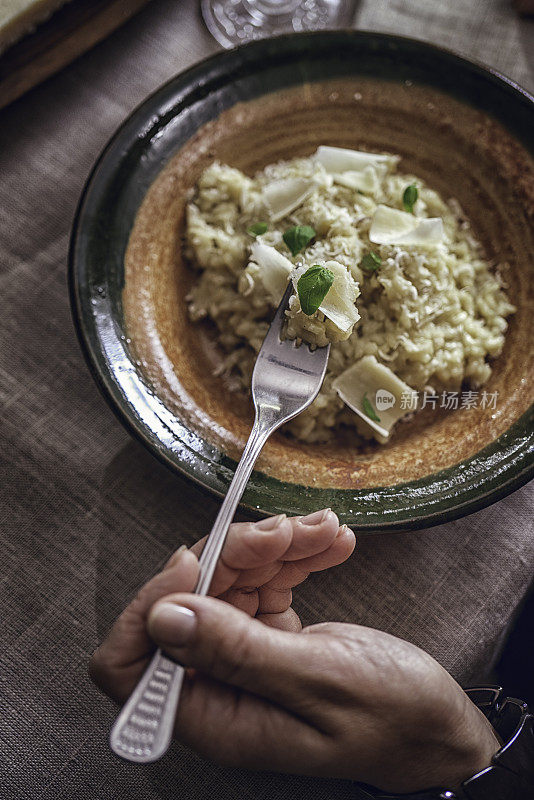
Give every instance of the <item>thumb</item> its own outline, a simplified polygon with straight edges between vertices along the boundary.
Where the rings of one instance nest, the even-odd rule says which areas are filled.
[[[320,656],[324,649],[323,637],[318,635],[311,637],[271,628],[221,600],[189,594],[174,594],[160,600],[151,608],[147,621],[148,632],[153,640],[167,653],[185,667],[191,667],[216,680],[234,686],[292,708],[299,706],[299,699],[308,699],[317,675],[321,673]]]

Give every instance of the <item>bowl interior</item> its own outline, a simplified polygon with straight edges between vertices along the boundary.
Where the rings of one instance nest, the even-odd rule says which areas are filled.
[[[101,161],[82,204],[73,254],[78,260],[74,287],[85,333],[84,342],[102,384],[139,435],[163,458],[215,491],[223,491],[249,432],[252,417],[249,399],[231,392],[223,379],[214,375],[219,353],[211,326],[188,321],[185,297],[195,276],[182,257],[185,205],[202,170],[216,158],[251,174],[274,160],[313,153],[319,143],[400,153],[402,170],[415,173],[445,197],[457,197],[490,258],[505,264],[502,273],[517,312],[511,319],[503,354],[495,361],[487,392],[497,394],[496,407],[463,409],[452,412],[427,410],[402,427],[387,446],[361,444],[348,433],[325,445],[307,445],[278,433],[266,444],[245,498],[250,506],[266,511],[303,512],[320,504],[336,506],[344,519],[362,528],[413,527],[458,515],[492,500],[524,478],[531,403],[534,320],[530,310],[534,294],[533,246],[534,162],[519,138],[532,107],[513,89],[482,70],[434,48],[393,37],[344,33],[286,37],[215,57],[201,71],[204,87],[193,71],[148,100],[128,122]],[[98,267],[103,241],[108,243],[107,270]],[[110,158],[122,136],[122,159]]]

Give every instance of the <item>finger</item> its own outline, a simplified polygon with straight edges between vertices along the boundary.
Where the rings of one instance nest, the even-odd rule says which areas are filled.
[[[338,517],[329,509],[325,509],[303,517],[295,517],[288,520],[283,514],[256,522],[235,523],[230,526],[226,542],[210,588],[210,594],[217,596],[233,585],[239,587],[255,587],[269,581],[279,569],[279,561],[301,559],[323,551],[334,541],[339,527]],[[206,540],[206,536],[191,548],[195,554],[200,555]]]
[[[259,605],[259,595],[257,589],[236,589],[232,587],[221,595],[219,595],[219,599],[245,612],[250,616],[254,617],[257,613]]]
[[[281,560],[275,560],[264,566],[251,569],[246,569],[238,572],[232,587],[236,588],[248,588],[259,587],[273,579],[280,571],[285,563]]]
[[[275,614],[284,612],[291,606],[292,600],[292,594],[291,589],[274,589],[265,587],[261,587],[258,591],[258,605],[257,614]]]
[[[343,563],[352,553],[355,547],[356,541],[354,533],[344,524],[339,528],[337,536],[325,551],[301,560],[284,563],[275,575],[263,584],[268,588],[280,590],[294,587],[303,582],[311,572],[321,571]]]
[[[266,584],[275,588],[291,588],[302,582],[310,572],[322,570],[340,564],[350,556],[354,549],[356,541],[354,533],[345,524],[338,528],[333,542],[328,536],[328,543],[324,551],[299,560],[285,561],[285,554],[282,560],[254,569],[241,571],[235,581],[233,587],[259,587]]]
[[[252,569],[271,564],[281,558],[291,544],[292,534],[292,525],[285,515],[263,519],[256,523],[251,522],[235,523],[230,526],[224,548],[215,573],[210,589],[210,595],[218,595],[225,591],[232,586],[242,569]],[[200,556],[206,540],[206,536],[191,548],[193,553]]]
[[[302,629],[302,624],[299,617],[292,607],[291,607],[281,613],[271,614],[257,614],[256,619],[265,624],[271,627],[292,632],[300,632]]]
[[[223,602],[212,598],[194,595],[176,594],[159,601],[150,611],[147,622],[150,635],[170,656],[186,667],[192,667],[214,679],[260,695],[290,708],[305,704],[310,690],[310,681],[316,680],[318,666],[324,663],[323,644],[318,636],[305,636],[275,629],[265,625]]]
[[[144,661],[155,647],[146,630],[146,617],[151,606],[159,599],[175,591],[192,591],[198,579],[199,567],[197,559],[190,551],[184,550],[179,553],[170,567],[154,577],[143,586],[136,597],[119,616],[103,642],[94,653],[90,661],[89,670],[92,679],[104,692],[118,700],[124,699],[129,693],[123,694],[128,678],[138,675],[142,669],[140,662]]]
[[[292,534],[291,542],[283,557],[284,561],[299,560],[324,551],[335,539],[339,526],[339,521],[335,513],[330,509],[324,509],[303,517],[295,517],[290,519]]]
[[[284,590],[280,591],[267,589],[265,590],[261,589],[247,590],[231,588],[218,598],[245,612],[250,616],[255,616],[259,619],[264,616],[269,617],[280,616],[290,609],[292,599],[292,595],[291,590]],[[298,629],[293,626],[286,628],[293,630],[301,630],[300,621]],[[283,625],[273,625],[273,627],[283,628]],[[293,612],[294,616],[298,619],[297,615]]]

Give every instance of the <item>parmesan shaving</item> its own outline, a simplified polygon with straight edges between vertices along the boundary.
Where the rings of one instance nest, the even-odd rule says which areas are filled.
[[[417,218],[412,214],[380,204],[376,209],[373,216],[369,236],[370,241],[377,244],[390,245],[399,245],[433,247],[442,243],[444,234],[442,218]]]
[[[368,428],[368,433],[376,438],[382,443],[387,440],[396,422],[417,408],[417,392],[401,380],[386,366],[378,362],[374,356],[366,356],[347,369],[332,382],[332,386],[347,406],[353,410]],[[379,422],[372,420],[365,412],[363,404],[364,395],[369,400],[376,411]]]
[[[274,181],[268,184],[263,191],[263,199],[269,211],[272,222],[276,222],[285,217],[301,205],[304,201],[313,191],[315,187],[315,181],[302,178],[288,178]]]
[[[347,172],[360,172],[371,166],[384,172],[395,166],[399,162],[399,157],[387,154],[377,154],[343,148],[324,146],[319,146],[315,154],[315,158],[324,168],[329,174],[337,174]]]
[[[376,170],[373,166],[366,166],[363,170],[359,171],[350,170],[345,172],[333,174],[334,183],[348,188],[366,193],[375,193],[379,187],[379,182]]]
[[[293,268],[293,263],[274,248],[256,240],[251,247],[251,260],[257,264],[260,269],[260,278],[266,290],[273,305],[277,306],[282,298],[288,282],[289,276]]]

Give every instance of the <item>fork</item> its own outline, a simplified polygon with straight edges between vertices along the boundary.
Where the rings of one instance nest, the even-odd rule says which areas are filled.
[[[318,394],[325,375],[330,345],[312,351],[304,344],[297,346],[294,340],[282,339],[285,312],[293,289],[290,281],[259,352],[252,376],[252,394],[255,411],[254,424],[235,473],[199,560],[200,576],[195,589],[195,594],[207,594],[232,520],[257,458],[268,437],[278,428],[308,407]],[[132,762],[149,763],[158,760],[166,751],[171,741],[175,717],[184,676],[184,668],[157,649],[136,687],[121,711],[111,731],[110,746],[116,754]]]

